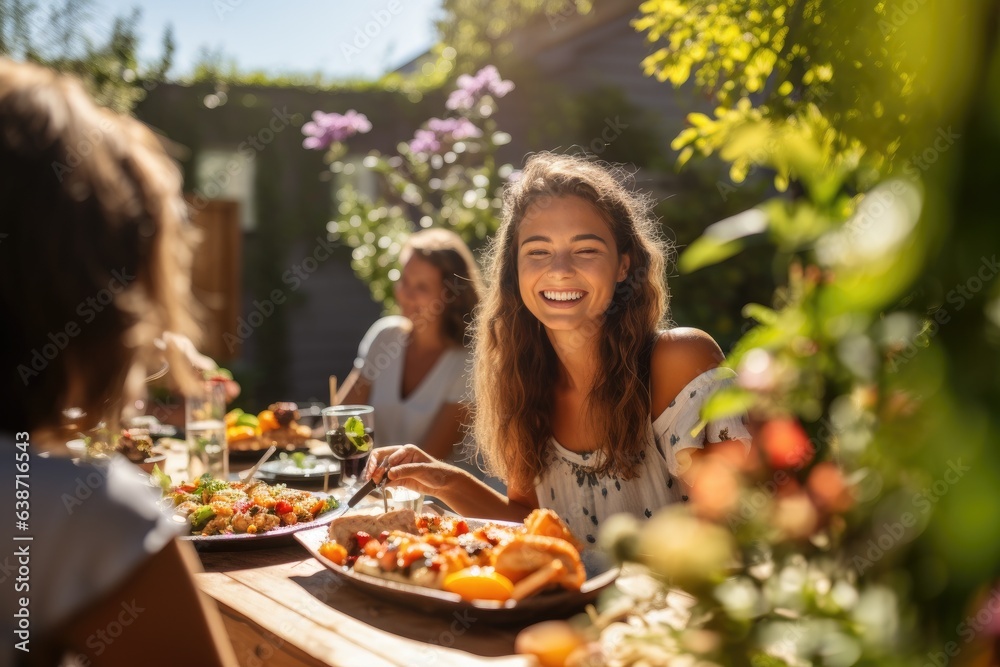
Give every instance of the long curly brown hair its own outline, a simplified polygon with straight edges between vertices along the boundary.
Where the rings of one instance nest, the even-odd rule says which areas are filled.
[[[595,472],[629,478],[635,477],[651,408],[649,369],[652,348],[666,317],[669,297],[664,272],[669,249],[652,214],[650,199],[628,187],[624,170],[581,157],[544,152],[529,158],[519,179],[506,187],[501,225],[486,253],[487,290],[476,316],[473,378],[476,398],[473,432],[489,473],[506,480],[509,487],[526,493],[546,467],[546,452],[552,433],[553,389],[558,373],[558,358],[542,326],[522,301],[518,284],[517,245],[518,227],[531,206],[544,206],[554,198],[577,196],[590,203],[608,223],[620,253],[631,258],[627,278],[618,285],[604,317],[599,337],[599,368],[587,402],[590,421],[601,436]]]

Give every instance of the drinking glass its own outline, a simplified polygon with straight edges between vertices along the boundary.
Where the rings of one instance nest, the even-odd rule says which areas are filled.
[[[204,382],[200,393],[187,397],[185,407],[185,427],[189,457],[188,473],[192,481],[206,473],[223,480],[228,479],[228,451],[224,421],[226,404],[225,385],[221,382]]]
[[[422,512],[425,498],[423,494],[411,489],[400,487],[386,486],[385,491],[387,498],[387,504],[390,509],[409,509],[418,513]]]
[[[342,484],[346,484],[348,494],[352,494],[359,489],[358,479],[364,471],[374,443],[374,407],[366,405],[345,405],[325,408],[322,412],[323,421],[327,441],[333,456],[342,461]]]

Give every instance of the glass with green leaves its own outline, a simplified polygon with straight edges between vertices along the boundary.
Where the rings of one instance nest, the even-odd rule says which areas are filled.
[[[374,444],[374,408],[367,405],[346,405],[329,407],[321,411],[327,440],[334,457],[342,461],[342,482],[347,485],[348,492],[353,493],[357,490],[359,477],[364,469]]]

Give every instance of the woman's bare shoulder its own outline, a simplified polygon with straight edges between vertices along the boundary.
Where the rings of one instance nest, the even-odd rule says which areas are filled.
[[[695,328],[682,327],[661,332],[653,348],[651,363],[651,375],[652,413],[654,417],[662,413],[681,390],[694,379],[706,371],[719,366],[725,359],[720,347],[708,333]]]

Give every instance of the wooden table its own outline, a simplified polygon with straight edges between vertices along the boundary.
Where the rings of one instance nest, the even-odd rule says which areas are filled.
[[[205,572],[197,576],[202,590],[217,601],[240,665],[316,665],[436,667],[474,665],[531,665],[532,661],[512,654],[517,627],[490,627],[470,615],[432,616],[371,598],[335,577],[298,545],[275,549],[201,554]]]
[[[203,591],[216,600],[241,666],[284,665],[312,665],[440,667],[478,665],[525,666],[535,664],[529,658],[512,655],[514,639],[520,627],[492,626],[470,615],[434,616],[371,598],[349,584],[344,584],[297,543],[277,548],[227,552],[201,552],[204,571],[196,576]]]

